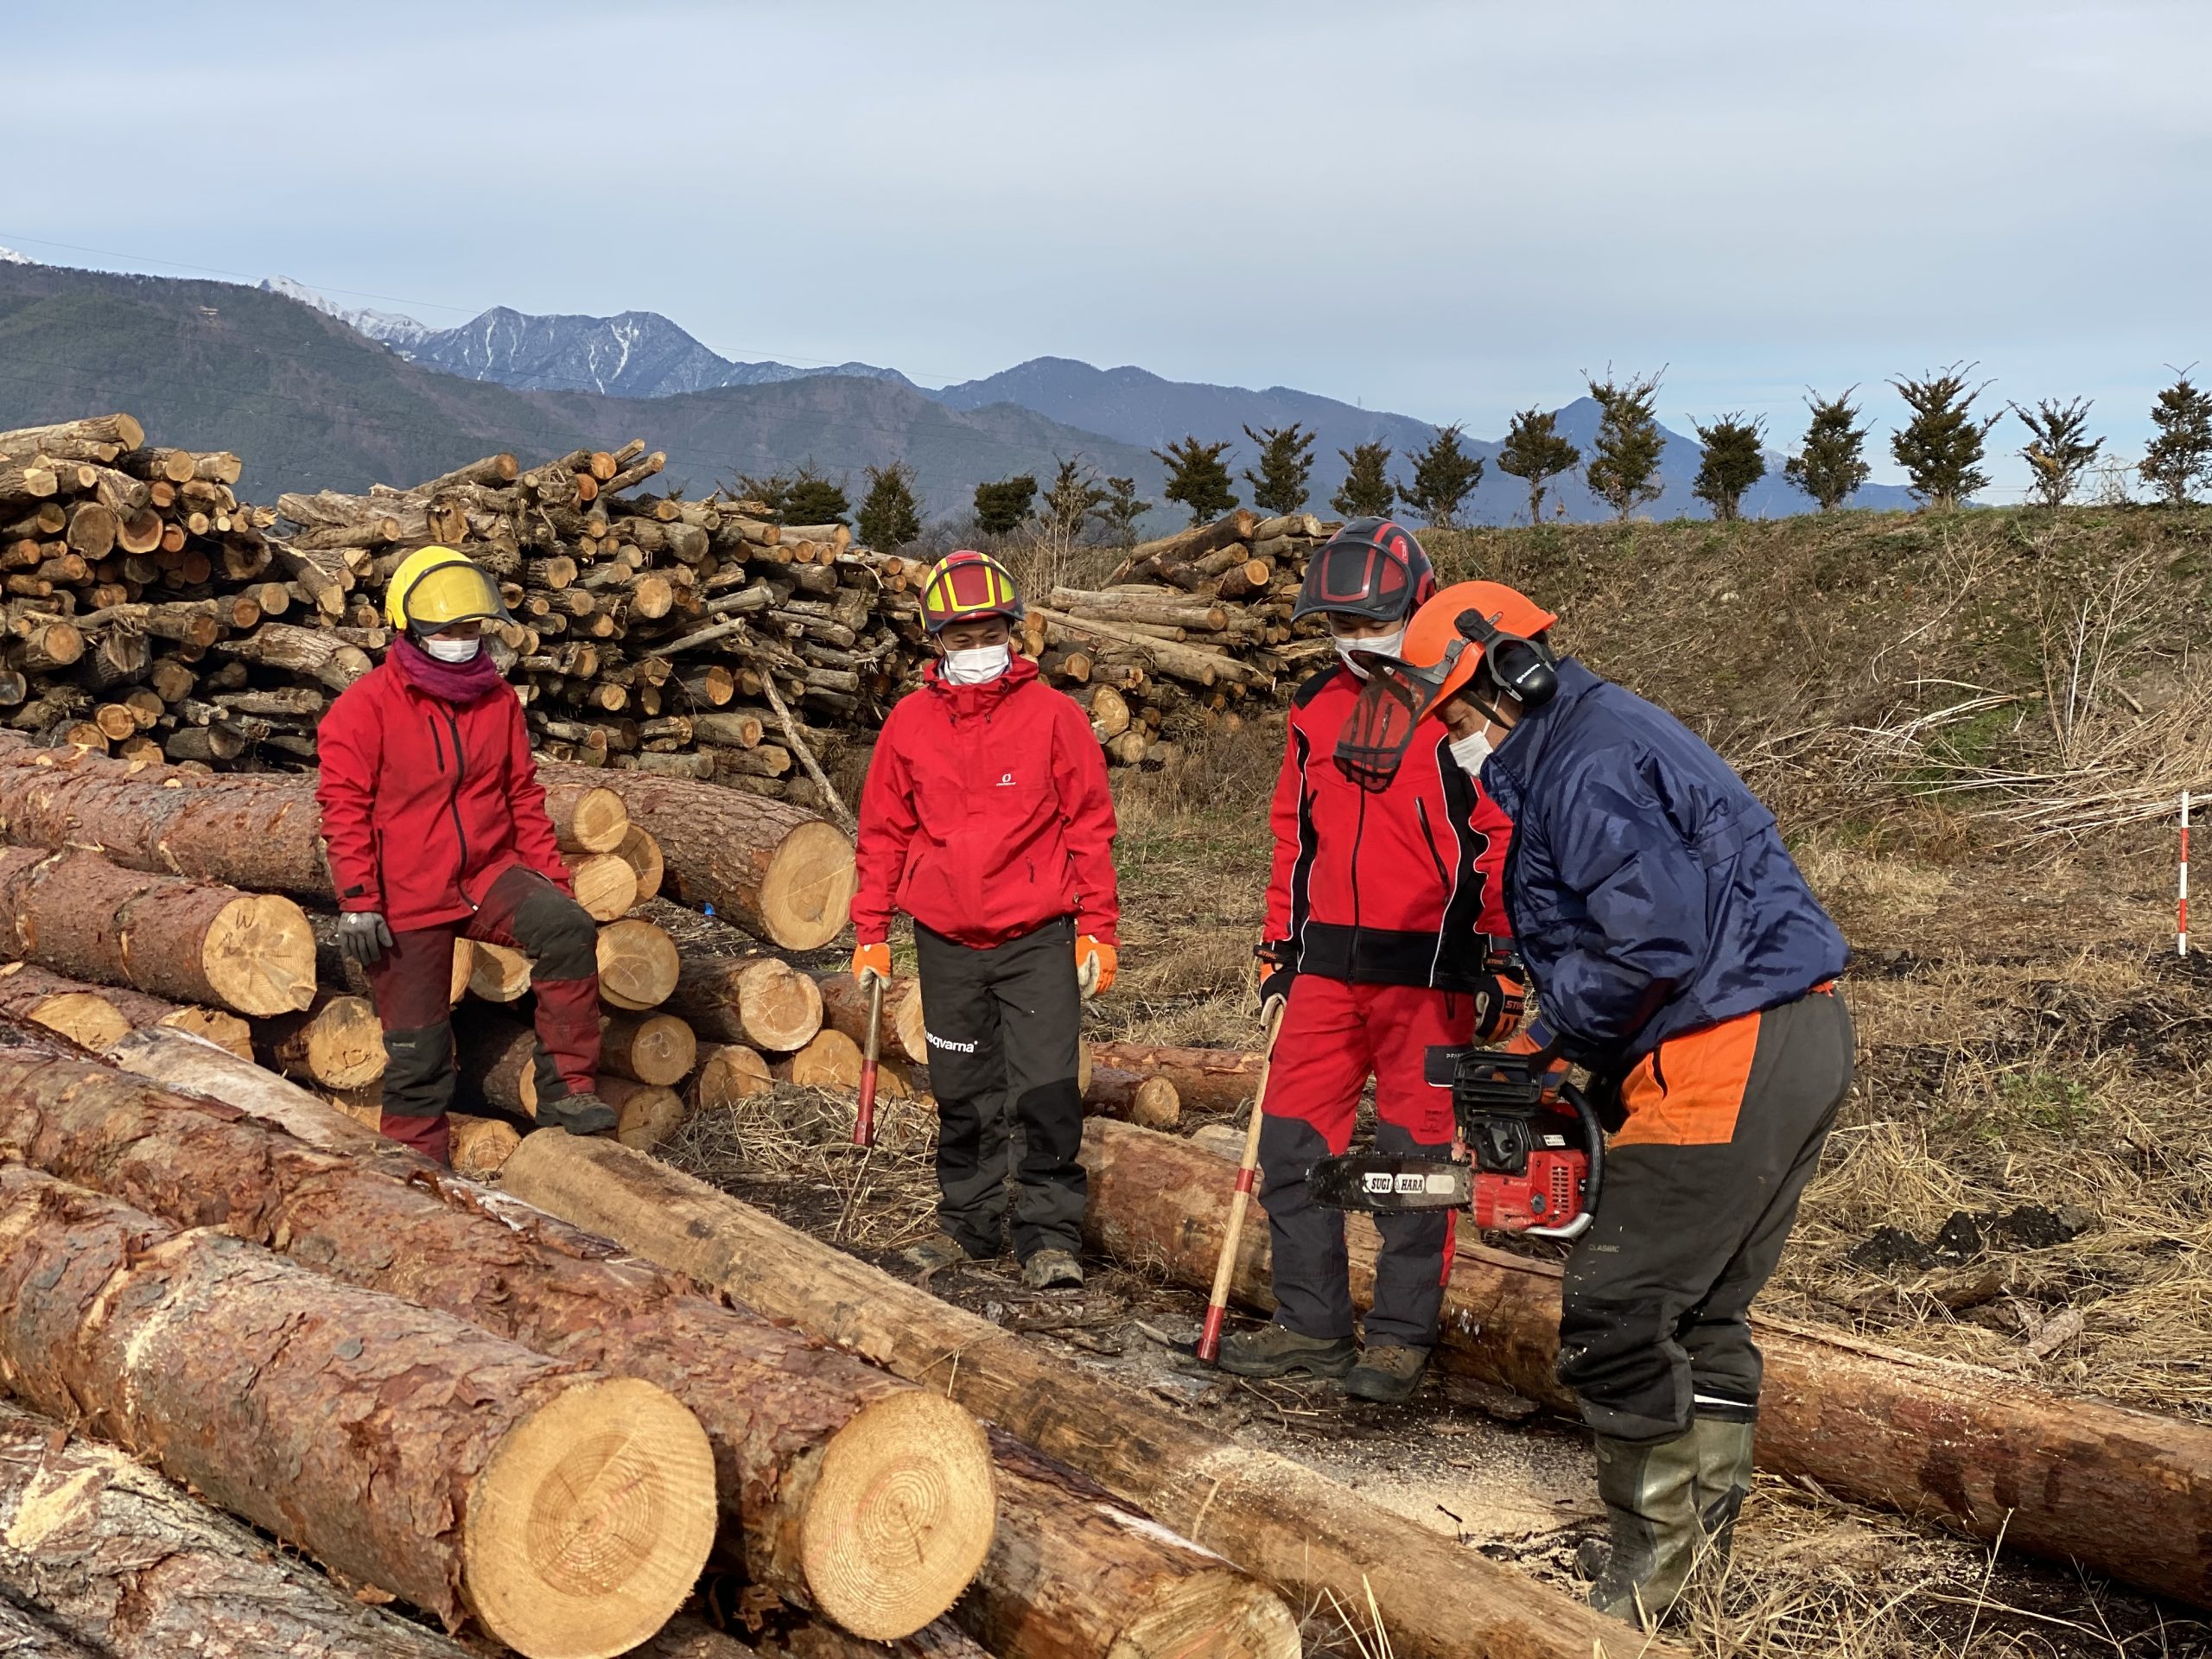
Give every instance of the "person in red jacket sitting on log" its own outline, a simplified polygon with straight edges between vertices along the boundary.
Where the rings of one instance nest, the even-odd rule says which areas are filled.
[[[1455,1135],[1450,1087],[1427,1081],[1426,1051],[1503,1037],[1518,1011],[1517,988],[1498,975],[1509,930],[1499,896],[1511,824],[1455,761],[1446,735],[1407,760],[1388,791],[1370,793],[1340,772],[1332,758],[1365,678],[1354,652],[1396,652],[1410,614],[1437,589],[1430,562],[1414,536],[1395,522],[1370,517],[1345,524],[1312,559],[1294,616],[1324,615],[1342,659],[1309,678],[1292,697],[1286,753],[1272,805],[1274,851],[1265,926],[1262,1016],[1280,1014],[1262,1124],[1260,1199],[1269,1218],[1276,1316],[1267,1328],[1234,1334],[1222,1345],[1221,1367],[1238,1376],[1341,1377],[1345,1392],[1367,1400],[1403,1402],[1416,1389],[1435,1338],[1452,1249],[1453,1211],[1408,1212],[1375,1217],[1382,1236],[1363,1353],[1356,1353],[1343,1216],[1309,1198],[1306,1172],[1316,1159],[1347,1150],[1365,1084],[1376,1080],[1376,1145],[1389,1154],[1445,1157]]]
[[[456,935],[518,949],[533,957],[537,1122],[583,1135],[612,1132],[617,1116],[595,1092],[600,1043],[594,923],[574,898],[528,744],[522,708],[480,642],[483,625],[506,614],[490,575],[454,550],[430,546],[408,556],[390,582],[385,607],[397,635],[383,663],[340,695],[318,728],[321,822],[340,908],[340,947],[365,970],[384,1033],[383,1134],[449,1163],[448,1111],[454,1085],[449,982]]]
[[[1011,651],[1012,626],[1023,613],[1017,587],[1001,564],[978,551],[957,550],[934,568],[922,594],[924,621],[941,655],[925,667],[923,685],[891,710],[872,757],[859,812],[853,971],[863,987],[892,973],[888,932],[894,908],[913,918],[932,1087],[938,1104],[939,1231],[906,1255],[924,1271],[1001,1254],[1012,1163],[1014,1249],[1033,1289],[1083,1283],[1078,1255],[1085,1199],[1078,1052],[1081,1000],[1110,986],[1116,971],[1118,908],[1111,846],[1117,828],[1103,754],[1081,708],[1039,679],[1036,664]]]

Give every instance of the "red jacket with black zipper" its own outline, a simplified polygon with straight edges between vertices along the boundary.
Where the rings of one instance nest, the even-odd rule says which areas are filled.
[[[923,688],[901,699],[887,716],[872,757],[858,814],[858,882],[850,912],[859,944],[882,943],[896,909],[933,931],[976,948],[994,948],[1063,917],[1075,917],[1077,932],[1116,944],[1119,907],[1110,848],[1117,827],[1103,753],[1081,708],[1039,679],[1035,663],[1016,656],[1006,673],[984,685],[952,685],[944,681],[934,661],[925,666]]]
[[[1351,982],[1473,991],[1485,984],[1484,963],[1491,949],[1506,947],[1511,931],[1503,906],[1503,869],[1513,829],[1510,820],[1452,759],[1441,726],[1424,726],[1387,790],[1369,792],[1345,777],[1332,757],[1363,683],[1339,663],[1310,677],[1293,696],[1285,756],[1272,806],[1274,851],[1264,930],[1268,940],[1289,942],[1296,969]]]
[[[316,731],[321,829],[341,910],[381,912],[395,933],[427,928],[467,918],[499,876],[519,863],[572,892],[530,752],[521,702],[505,683],[494,683],[479,698],[458,704],[426,693],[389,658],[345,690],[334,703]]]

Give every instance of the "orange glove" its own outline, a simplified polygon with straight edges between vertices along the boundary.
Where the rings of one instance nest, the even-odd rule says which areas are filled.
[[[1077,979],[1082,995],[1087,998],[1101,994],[1109,988],[1115,978],[1118,962],[1116,947],[1084,934],[1076,940],[1075,954]]]
[[[871,976],[888,982],[893,974],[891,950],[887,943],[861,945],[855,950],[850,970],[861,989],[868,989]]]

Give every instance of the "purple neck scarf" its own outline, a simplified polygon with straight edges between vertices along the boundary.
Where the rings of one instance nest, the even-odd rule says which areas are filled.
[[[463,664],[448,664],[433,658],[410,637],[403,633],[395,641],[390,657],[403,678],[428,695],[460,706],[474,702],[505,683],[487,649],[480,648],[476,656]]]

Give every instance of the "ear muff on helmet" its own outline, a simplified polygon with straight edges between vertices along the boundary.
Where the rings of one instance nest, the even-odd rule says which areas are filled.
[[[1477,677],[1529,710],[1542,708],[1556,696],[1559,686],[1555,664],[1550,651],[1542,644],[1499,629],[1476,608],[1461,612],[1456,624],[1463,636],[1481,645],[1484,650]]]

